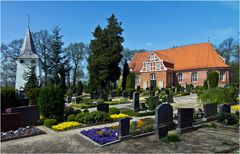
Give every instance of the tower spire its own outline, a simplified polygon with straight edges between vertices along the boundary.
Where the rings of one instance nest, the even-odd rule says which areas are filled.
[[[28,29],[30,26],[30,15],[28,15]]]

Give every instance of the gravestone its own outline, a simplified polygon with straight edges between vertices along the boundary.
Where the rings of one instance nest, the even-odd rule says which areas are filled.
[[[120,139],[122,139],[130,136],[130,118],[128,117],[124,118],[119,120],[119,135]]]
[[[91,95],[91,99],[98,99],[99,98],[98,94],[94,93],[92,94]]]
[[[231,113],[231,110],[230,105],[224,104],[222,105],[221,105],[219,109],[220,109],[220,112]]]
[[[21,126],[23,127],[31,125],[37,125],[37,123],[39,119],[40,116],[39,107],[35,105],[31,105],[33,106],[24,106],[12,108],[11,111],[13,113],[20,113]]]
[[[181,130],[192,128],[193,120],[193,113],[194,109],[192,108],[178,108],[178,128]]]
[[[117,92],[115,91],[111,91],[110,97],[111,96],[112,97],[116,97],[117,96]]]
[[[170,103],[174,103],[173,98],[173,96],[172,95],[168,95],[168,99],[167,102]]]
[[[165,94],[169,95],[169,90],[166,89],[165,92]]]
[[[153,96],[153,98],[152,98],[155,106],[158,106],[159,104],[159,96]]]
[[[159,140],[162,138],[167,136],[168,134],[168,126],[166,125],[161,125],[163,126],[159,126],[158,129],[157,127],[155,131],[156,139]]]
[[[146,104],[145,103],[141,103],[141,110],[143,110],[143,111],[147,110]]]
[[[105,103],[101,104],[98,104],[97,107],[97,111],[100,111],[108,113],[109,111],[109,104]]]
[[[124,98],[128,98],[128,92],[127,91],[123,91],[122,94],[122,95]]]
[[[140,86],[137,86],[137,91],[140,91]]]
[[[173,125],[173,107],[169,104],[161,104],[156,108],[155,119],[155,124],[156,128],[157,128],[163,125],[167,125],[168,127],[168,129],[172,129]]]
[[[105,101],[108,101],[108,94],[101,94],[100,97],[102,99]]]
[[[203,105],[204,111],[204,117],[207,118],[216,117],[217,115],[217,104],[213,103],[214,104],[207,104]]]
[[[138,112],[139,110],[140,105],[139,104],[139,92],[134,92],[133,95],[133,110],[134,112]]]

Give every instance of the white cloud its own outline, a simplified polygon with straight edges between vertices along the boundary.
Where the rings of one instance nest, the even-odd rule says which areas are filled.
[[[154,43],[148,42],[144,45],[148,46],[152,46],[153,44]]]

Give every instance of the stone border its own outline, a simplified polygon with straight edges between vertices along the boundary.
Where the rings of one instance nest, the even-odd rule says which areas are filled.
[[[106,143],[107,144],[102,144],[102,145],[92,140],[86,136],[84,135],[80,132],[80,136],[85,139],[89,141],[95,145],[100,146],[98,147],[103,147],[108,145],[117,143],[121,141],[120,139],[110,142]]]
[[[3,139],[3,141],[1,138],[1,142],[4,142],[18,139],[29,137],[40,135],[47,134],[47,133],[41,130],[41,132],[37,134],[33,134],[21,136],[12,138]]]
[[[133,136],[132,135],[130,139],[134,139],[147,136],[155,134],[155,131],[151,131],[153,132],[149,132],[141,134],[140,134]]]

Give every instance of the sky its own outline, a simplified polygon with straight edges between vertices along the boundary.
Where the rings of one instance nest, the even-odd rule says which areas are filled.
[[[239,34],[239,2],[214,1],[210,2],[206,1],[200,1],[196,2],[192,1],[173,1],[169,2],[165,1],[153,1],[149,2],[143,1],[126,1],[120,2],[106,1],[102,2],[96,1],[89,2],[65,1],[49,1],[27,2],[1,1],[1,42],[7,43],[15,39],[23,38],[27,29],[28,21],[28,15],[30,15],[30,25],[31,31],[35,32],[41,29],[46,29],[51,30],[54,26],[58,25],[62,28],[63,40],[66,46],[74,42],[79,42],[90,43],[90,40],[93,39],[92,33],[98,24],[104,28],[107,23],[107,18],[114,14],[122,24],[124,41],[123,46],[130,49],[142,49],[153,50],[170,48],[174,46],[194,44],[207,42],[209,37],[210,42],[216,45],[220,44],[223,40],[229,37],[238,38]]]

